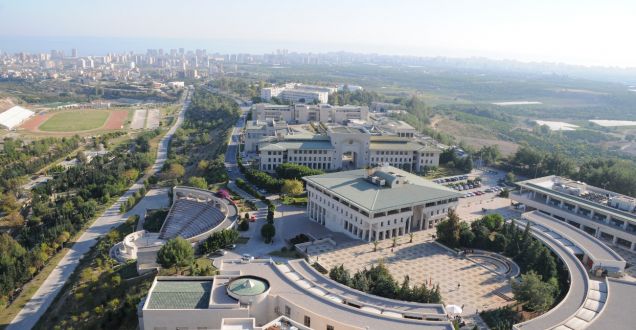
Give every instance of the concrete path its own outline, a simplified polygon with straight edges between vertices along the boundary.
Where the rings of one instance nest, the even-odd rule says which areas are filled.
[[[79,238],[46,279],[28,302],[7,327],[8,330],[31,329],[48,308],[78,265],[80,260],[97,241],[99,237],[105,234],[111,229],[123,223],[128,218],[128,213],[123,215],[119,213],[120,205],[141,188],[145,178],[159,171],[166,161],[169,143],[176,130],[183,122],[186,110],[190,103],[189,91],[181,110],[176,120],[166,134],[160,141],[155,162],[147,175],[135,183],[88,228]]]

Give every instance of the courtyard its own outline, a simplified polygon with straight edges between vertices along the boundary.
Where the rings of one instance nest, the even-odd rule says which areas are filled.
[[[488,269],[488,265],[461,257],[457,257],[454,252],[434,242],[432,236],[435,230],[428,230],[414,233],[413,242],[409,243],[409,235],[398,238],[398,245],[394,248],[392,240],[385,240],[380,242],[375,253],[373,244],[359,241],[351,241],[334,245],[330,243],[321,243],[310,246],[306,249],[311,263],[315,261],[327,269],[337,266],[342,265],[352,273],[360,269],[367,268],[382,261],[387,267],[396,281],[400,282],[408,275],[412,284],[439,285],[444,303],[464,306],[464,315],[474,314],[477,310],[492,309],[509,304],[512,300],[512,292],[506,276],[498,274]]]

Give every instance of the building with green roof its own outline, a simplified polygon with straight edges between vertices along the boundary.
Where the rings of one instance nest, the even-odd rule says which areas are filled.
[[[461,194],[453,190],[392,166],[384,166],[372,168],[330,173],[302,178],[307,182],[308,199],[307,212],[310,219],[315,221],[333,231],[341,232],[353,237],[368,241],[380,240],[405,235],[413,231],[432,228],[447,216],[448,211],[455,208]]]

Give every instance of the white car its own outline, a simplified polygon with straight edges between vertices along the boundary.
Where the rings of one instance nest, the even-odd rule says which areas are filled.
[[[243,254],[241,258],[241,262],[244,263],[249,263],[254,260],[254,257],[249,254]]]

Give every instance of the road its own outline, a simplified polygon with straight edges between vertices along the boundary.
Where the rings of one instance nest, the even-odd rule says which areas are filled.
[[[135,183],[113,204],[103,212],[79,238],[46,279],[32,297],[6,328],[9,330],[32,329],[39,319],[43,315],[78,265],[81,259],[97,241],[100,236],[104,235],[111,229],[123,223],[126,219],[119,212],[121,203],[123,203],[143,186],[143,180],[148,176],[160,171],[167,159],[169,143],[176,130],[183,122],[186,110],[190,103],[189,92],[184,99],[184,104],[176,120],[166,134],[160,141],[155,162],[146,176]]]

